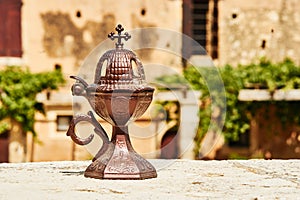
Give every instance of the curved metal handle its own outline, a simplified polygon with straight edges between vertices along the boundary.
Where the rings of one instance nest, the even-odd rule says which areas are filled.
[[[84,114],[78,115],[74,117],[73,118],[70,123],[70,125],[66,135],[71,137],[71,138],[76,144],[83,145],[89,144],[93,139],[94,138],[94,134],[92,134],[88,137],[84,139],[83,139],[79,137],[75,134],[75,127],[77,124],[78,123],[82,121],[86,121],[90,123],[95,127],[94,130],[96,134],[100,136],[104,143],[109,143],[109,139],[105,131],[96,119],[91,111],[89,111],[87,115]]]
[[[141,81],[145,81],[145,74],[143,66],[140,60],[135,56],[136,57],[131,58],[131,61],[135,62],[135,63],[137,67],[139,77]]]
[[[83,79],[81,77],[75,76],[74,77],[73,75],[69,77],[78,81],[86,88],[88,85],[88,83]]]
[[[72,85],[71,89],[73,97],[74,96],[82,96],[87,98],[86,90],[88,86],[89,86],[87,82],[80,77],[76,76],[71,76],[69,77],[76,80],[76,83]]]
[[[106,56],[105,55],[107,54],[104,54],[100,59],[97,64],[97,65],[94,78],[94,83],[97,84],[101,84],[101,75],[104,62],[107,61],[107,63],[105,67],[105,69],[107,69],[109,64],[110,59]]]

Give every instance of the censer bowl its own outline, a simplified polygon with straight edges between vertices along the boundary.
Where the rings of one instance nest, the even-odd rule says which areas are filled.
[[[142,116],[150,105],[152,101],[153,93],[153,88],[144,88],[144,89],[132,91],[133,90],[116,90],[109,92],[96,92],[91,89],[87,89],[87,98],[91,106],[96,113],[102,118],[109,123],[114,126],[127,126],[131,122]]]

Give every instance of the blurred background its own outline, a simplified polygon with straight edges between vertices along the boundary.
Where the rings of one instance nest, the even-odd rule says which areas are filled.
[[[154,49],[139,49],[135,51],[145,66],[156,62],[173,70],[150,70],[146,68],[147,81],[158,83],[156,95],[151,109],[155,115],[147,113],[131,125],[130,132],[138,132],[132,139],[133,146],[137,152],[148,158],[229,159],[272,158],[300,158],[300,103],[300,72],[299,68],[300,54],[300,0],[247,0],[125,0],[121,1],[101,0],[0,0],[0,129],[0,162],[52,161],[57,160],[87,160],[93,157],[93,153],[86,148],[75,144],[65,135],[74,112],[80,112],[84,110],[81,105],[74,104],[70,88],[74,82],[69,76],[78,74],[86,58],[97,45],[106,39],[108,34],[120,23],[128,30],[141,29],[136,35],[142,44],[146,40],[150,47],[162,41],[165,52]],[[211,97],[207,91],[203,76],[212,66],[216,66],[224,82],[226,98],[226,105],[219,105],[218,109],[211,107]],[[159,34],[154,28],[151,34],[142,30],[150,27],[164,29],[189,36],[197,42],[192,42],[181,37]],[[211,121],[216,121],[221,115],[226,116],[222,130],[206,132]],[[103,126],[110,132],[110,126],[99,119]],[[167,51],[180,52],[181,56],[165,53]],[[81,131],[89,129],[84,123]],[[217,112],[225,108],[227,113]],[[203,72],[195,71],[200,66]],[[144,137],[138,137],[139,133],[143,133]],[[199,43],[205,50],[199,48]]]

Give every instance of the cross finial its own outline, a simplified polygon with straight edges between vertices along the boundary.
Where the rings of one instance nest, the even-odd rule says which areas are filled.
[[[116,28],[114,29],[118,32],[118,36],[117,34],[116,36],[114,32],[110,32],[112,33],[108,34],[108,37],[112,40],[116,39],[117,38],[118,40],[116,44],[116,48],[123,48],[123,42],[122,44],[121,39],[124,39],[126,41],[131,38],[131,34],[130,36],[126,31],[123,36],[121,33],[123,30],[124,32],[124,29],[121,24],[118,24]]]

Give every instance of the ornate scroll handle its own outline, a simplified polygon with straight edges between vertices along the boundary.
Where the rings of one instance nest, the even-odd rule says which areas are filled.
[[[67,132],[67,136],[70,136],[71,138],[76,144],[83,145],[89,144],[93,139],[94,138],[94,134],[92,134],[88,137],[84,139],[78,137],[75,133],[75,127],[77,124],[78,123],[82,121],[86,121],[92,124],[95,128],[94,130],[96,134],[100,136],[104,143],[109,143],[109,139],[105,131],[95,118],[92,112],[90,111],[89,110],[88,115],[83,114],[73,117],[73,119],[71,120],[69,128]]]

